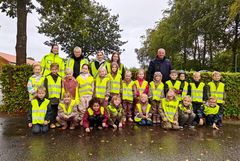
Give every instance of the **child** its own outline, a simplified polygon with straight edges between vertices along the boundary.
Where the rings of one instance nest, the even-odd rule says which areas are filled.
[[[108,103],[108,101],[110,94],[110,83],[109,79],[106,74],[107,74],[106,72],[106,68],[102,67],[99,70],[99,75],[96,79],[94,85],[95,89],[94,87],[94,97],[100,100],[100,102],[101,106],[102,106],[106,107]]]
[[[193,121],[195,117],[195,114],[193,112],[192,105],[192,101],[190,96],[187,95],[183,97],[182,103],[179,104],[179,125],[182,126],[186,125],[190,127],[191,128],[195,127],[191,125],[193,125]]]
[[[179,77],[180,83],[181,81],[180,88],[181,100],[186,96],[188,92],[188,88],[189,84],[186,80],[186,73],[184,71],[180,71],[182,72],[179,72]]]
[[[75,98],[76,93],[76,89],[78,84],[76,80],[73,76],[73,72],[71,68],[66,68],[65,71],[65,76],[63,80],[63,84],[64,92],[69,92],[71,94],[72,98]]]
[[[33,70],[34,74],[29,78],[27,85],[28,90],[29,94],[29,100],[31,101],[34,97],[36,94],[36,92],[38,87],[43,85],[44,79],[44,78],[41,74],[41,68],[40,64],[34,64],[33,66]]]
[[[114,95],[111,100],[111,104],[107,106],[107,110],[109,115],[108,124],[109,125],[114,127],[115,130],[117,127],[122,128],[123,124],[123,109],[121,103],[121,99],[119,95]]]
[[[124,123],[125,123],[127,119],[129,122],[133,122],[132,116],[133,108],[133,101],[135,97],[136,99],[136,86],[134,82],[131,78],[132,78],[132,74],[131,71],[126,71],[125,74],[125,78],[122,82],[122,98],[124,113]]]
[[[177,99],[180,100],[180,95],[179,97],[180,91],[180,87],[181,83],[178,79],[177,81],[178,73],[176,70],[171,70],[170,73],[170,80],[166,81],[165,84],[164,88],[165,94],[167,93],[169,89],[175,89],[177,95],[176,96]]]
[[[158,112],[159,105],[162,98],[164,98],[164,84],[160,81],[162,80],[162,76],[161,72],[156,72],[155,71],[153,80],[154,81],[150,82],[150,93],[152,109],[153,118],[153,122],[154,124],[156,123],[160,123],[160,116]]]
[[[139,69],[137,75],[137,81],[136,79],[135,83],[137,90],[137,94],[136,92],[137,97],[140,97],[141,94],[144,93],[148,95],[149,91],[149,87],[148,83],[144,78],[144,69]]]
[[[76,102],[79,106],[78,105],[78,109],[80,113],[80,118],[79,118],[81,122],[80,123],[82,126],[82,119],[85,112],[89,105],[89,102],[92,98],[94,86],[94,80],[92,76],[90,75],[89,70],[89,65],[87,64],[83,64],[82,69],[80,74],[77,78],[78,85],[76,91]]]
[[[217,100],[217,105],[218,103],[220,110],[219,108],[220,116],[221,120],[222,120],[223,116],[223,104],[226,102],[224,101],[226,97],[225,88],[225,84],[220,81],[221,77],[221,73],[216,71],[215,70],[212,74],[212,81],[208,83],[208,87],[209,87],[208,93],[209,97],[212,96],[214,96]],[[220,122],[220,127],[221,125],[221,121]]]
[[[151,106],[148,102],[148,98],[147,94],[143,93],[142,93],[140,97],[140,101],[139,102],[136,106],[137,107],[136,109],[136,113],[134,119],[134,121],[138,123],[138,124],[143,126],[148,125],[152,125],[152,123],[151,116],[152,118],[151,110]]]
[[[169,89],[169,90],[166,95],[166,98],[163,98],[160,104],[159,110],[160,116],[161,114],[162,121],[161,125],[163,129],[180,129],[178,122],[178,108],[179,102],[176,98],[176,94],[174,89]]]
[[[60,102],[58,106],[58,117],[57,115],[56,120],[63,126],[62,128],[63,130],[67,129],[68,125],[68,122],[70,122],[70,128],[71,130],[75,129],[76,124],[77,126],[78,120],[78,114],[77,105],[75,104],[75,100],[72,100],[72,96],[71,96],[70,92],[65,92],[63,96],[63,101]]]
[[[119,95],[120,93],[122,78],[120,74],[118,74],[118,69],[119,67],[117,63],[116,62],[112,62],[111,65],[111,73],[108,74],[108,76],[110,80],[110,96],[113,97],[115,95]]]
[[[60,126],[61,125],[56,122],[56,118],[58,109],[59,99],[61,98],[62,92],[62,80],[60,76],[58,74],[59,65],[56,63],[52,63],[50,67],[51,73],[48,75],[46,77],[44,81],[44,86],[46,87],[47,91],[46,97],[49,99],[50,99],[52,113],[52,117],[51,121],[50,128],[56,128],[56,126]]]
[[[104,107],[100,106],[100,103],[98,99],[94,98],[89,102],[89,107],[85,113],[83,117],[83,127],[84,127],[86,132],[90,132],[91,128],[92,130],[95,125],[98,127],[98,129],[102,129],[103,127],[107,127],[107,121],[109,116]]]
[[[203,125],[204,121],[203,118],[205,117],[206,124],[210,126],[212,126],[213,129],[218,129],[216,130],[220,129],[217,127],[219,124],[221,120],[221,118],[219,114],[220,114],[219,107],[217,104],[217,99],[215,97],[211,96],[210,98],[209,96],[209,99],[206,104],[202,105],[200,109],[198,111],[198,115],[200,119],[199,124],[199,125]]]
[[[30,107],[28,113],[27,118],[29,127],[32,128],[32,132],[35,134],[44,133],[48,132],[48,122],[50,121],[51,115],[51,107],[50,102],[49,100],[45,98],[46,92],[46,88],[42,86],[41,86],[37,88],[37,89],[35,98],[32,99]]]

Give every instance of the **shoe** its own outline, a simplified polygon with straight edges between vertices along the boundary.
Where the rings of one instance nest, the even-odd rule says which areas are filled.
[[[51,130],[52,129],[56,128],[55,124],[51,123],[50,126]]]
[[[132,118],[128,118],[129,123],[130,122],[133,122],[133,119]]]
[[[68,129],[73,130],[75,129],[75,126],[69,126],[71,127]]]
[[[69,126],[65,125],[61,128],[64,130],[68,128],[67,127]]]
[[[161,123],[160,118],[157,118],[157,124],[160,124]]]
[[[194,129],[196,127],[192,125],[189,126],[190,129]]]
[[[104,128],[100,126],[99,125],[98,129],[101,130]]]
[[[56,123],[55,124],[56,127],[60,127],[61,126],[58,122]]]

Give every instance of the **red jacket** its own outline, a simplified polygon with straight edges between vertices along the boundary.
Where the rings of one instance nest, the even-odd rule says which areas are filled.
[[[149,85],[147,85],[143,93],[147,94],[148,96],[149,92]],[[139,79],[138,77],[137,81],[138,81],[140,86],[141,86],[144,80],[145,79]],[[137,93],[136,94],[138,98],[140,95],[140,93],[138,89],[137,90]]]

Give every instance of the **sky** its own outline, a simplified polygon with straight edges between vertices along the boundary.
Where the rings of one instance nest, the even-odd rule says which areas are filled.
[[[125,50],[121,55],[121,61],[125,66],[130,67],[139,67],[139,63],[138,63],[134,49],[141,47],[141,41],[140,36],[145,35],[147,29],[152,28],[156,25],[156,22],[160,20],[162,17],[163,10],[167,8],[167,4],[168,0],[95,0],[109,9],[111,9],[111,14],[118,14],[120,27],[123,31],[121,33],[123,41],[127,41],[129,42],[120,48],[125,49]],[[44,42],[49,40],[49,38],[43,35],[38,33],[37,27],[35,27],[39,25],[38,15],[34,12],[33,14],[28,14],[27,25],[27,57],[33,57],[35,60],[40,61],[42,57],[50,51],[49,47],[43,44]],[[3,13],[0,13],[0,52],[3,52],[15,55],[16,33],[16,19],[12,19],[8,17]],[[62,51],[59,51],[60,56],[65,58],[68,55]]]

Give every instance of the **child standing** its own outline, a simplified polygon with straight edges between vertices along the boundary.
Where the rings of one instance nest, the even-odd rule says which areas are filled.
[[[120,93],[122,78],[123,77],[119,74],[118,73],[119,66],[118,65],[116,62],[112,62],[111,65],[111,73],[108,74],[109,79],[110,83],[110,96],[113,97],[115,95],[119,95]]]
[[[65,92],[63,96],[63,101],[60,102],[58,106],[58,117],[57,115],[56,120],[63,126],[62,128],[63,130],[67,129],[68,125],[68,121],[70,124],[70,130],[75,129],[75,127],[78,123],[78,114],[77,105],[75,104],[75,100],[72,100],[72,96],[71,96],[70,92]]]
[[[169,91],[167,93],[166,98],[163,98],[160,105],[159,110],[160,116],[161,114],[162,121],[161,125],[163,129],[180,129],[178,122],[178,108],[179,102],[176,98],[176,94],[174,89],[169,89]]]
[[[32,99],[30,107],[28,113],[27,118],[29,127],[32,128],[32,132],[35,134],[44,133],[48,132],[48,122],[50,121],[51,115],[51,109],[50,102],[49,100],[45,98],[46,92],[46,88],[42,86],[40,86],[39,88],[38,86],[36,93],[36,97]]]
[[[92,76],[90,75],[89,70],[89,65],[87,64],[83,64],[82,69],[80,74],[77,78],[78,85],[76,91],[76,99],[75,97],[76,102],[79,106],[78,105],[78,109],[80,112],[80,119],[82,125],[82,119],[85,112],[89,105],[89,102],[92,98],[94,87],[94,80]]]
[[[29,93],[29,100],[31,101],[34,97],[36,94],[37,89],[38,87],[43,85],[44,79],[44,78],[41,74],[41,68],[40,64],[34,64],[33,66],[33,70],[34,74],[30,77],[27,84],[27,88]]]
[[[192,108],[192,104],[191,101],[192,103],[191,97],[187,95],[183,97],[182,103],[179,104],[179,125],[182,126],[186,125],[190,127],[194,127],[195,126],[191,126],[193,125],[193,121],[195,117],[195,115]]]
[[[186,80],[186,73],[184,71],[180,71],[182,72],[179,72],[179,81],[181,82],[180,86],[180,90],[181,100],[186,96],[188,92],[188,88],[189,84]]]
[[[144,78],[145,74],[144,76],[144,69],[139,69],[137,75],[137,81],[136,79],[135,84],[137,89],[137,93],[136,94],[139,99],[140,95],[144,93],[144,94],[148,95],[149,93],[149,87],[148,83]]]
[[[206,104],[202,105],[200,109],[198,111],[198,115],[200,119],[199,124],[199,125],[203,125],[204,121],[203,119],[205,118],[205,121],[207,125],[212,126],[213,129],[217,129],[217,130],[219,129],[218,126],[221,121],[220,113],[219,108],[219,106],[217,104],[217,99],[215,97],[211,96],[210,98],[209,96],[209,99]]]
[[[129,122],[133,122],[132,116],[133,110],[133,101],[135,97],[136,99],[136,86],[134,82],[131,78],[132,78],[132,74],[131,71],[126,71],[125,73],[125,77],[123,81],[122,82],[122,98],[124,113],[124,121],[125,123],[127,119]]]
[[[150,82],[150,93],[152,109],[152,115],[153,113],[152,119],[153,117],[153,121],[154,125],[156,123],[160,123],[160,116],[158,112],[159,105],[162,98],[164,98],[164,84],[160,81],[162,80],[162,76],[161,72],[156,72],[155,71],[153,80],[154,81]]]
[[[64,92],[69,92],[71,94],[72,98],[75,98],[77,85],[78,84],[76,80],[73,76],[73,72],[71,68],[66,68],[65,71],[65,76],[63,80],[63,84]]]
[[[62,79],[58,74],[59,65],[56,63],[52,63],[50,67],[51,73],[48,75],[46,77],[44,81],[44,86],[46,87],[47,91],[46,97],[49,99],[50,99],[52,114],[51,122],[50,127],[51,128],[56,128],[56,126],[60,126],[61,125],[56,122],[56,118],[58,109],[59,99],[61,98],[62,92]]]
[[[138,124],[143,126],[148,125],[152,125],[152,123],[151,116],[152,118],[151,110],[151,106],[148,102],[148,96],[144,93],[142,93],[140,97],[140,101],[139,102],[136,106],[136,111],[135,109],[136,113],[134,119],[134,121],[138,123]]]
[[[123,109],[121,103],[121,99],[119,95],[114,95],[111,100],[111,101],[110,105],[107,106],[107,110],[109,115],[108,124],[109,125],[114,127],[115,128],[120,127],[118,128],[122,128],[123,124]]]
[[[98,99],[94,98],[89,102],[89,107],[85,113],[83,117],[83,127],[84,127],[86,132],[90,132],[91,128],[92,130],[95,125],[96,127],[97,125],[98,129],[102,129],[103,127],[107,127],[107,121],[109,116],[104,107],[100,106],[100,103]]]
[[[171,70],[170,73],[170,80],[166,81],[165,84],[164,89],[165,87],[165,94],[167,93],[169,89],[175,89],[177,95],[176,96],[177,99],[180,100],[180,95],[179,97],[180,91],[180,87],[181,83],[178,79],[177,81],[178,73],[176,70]]]

